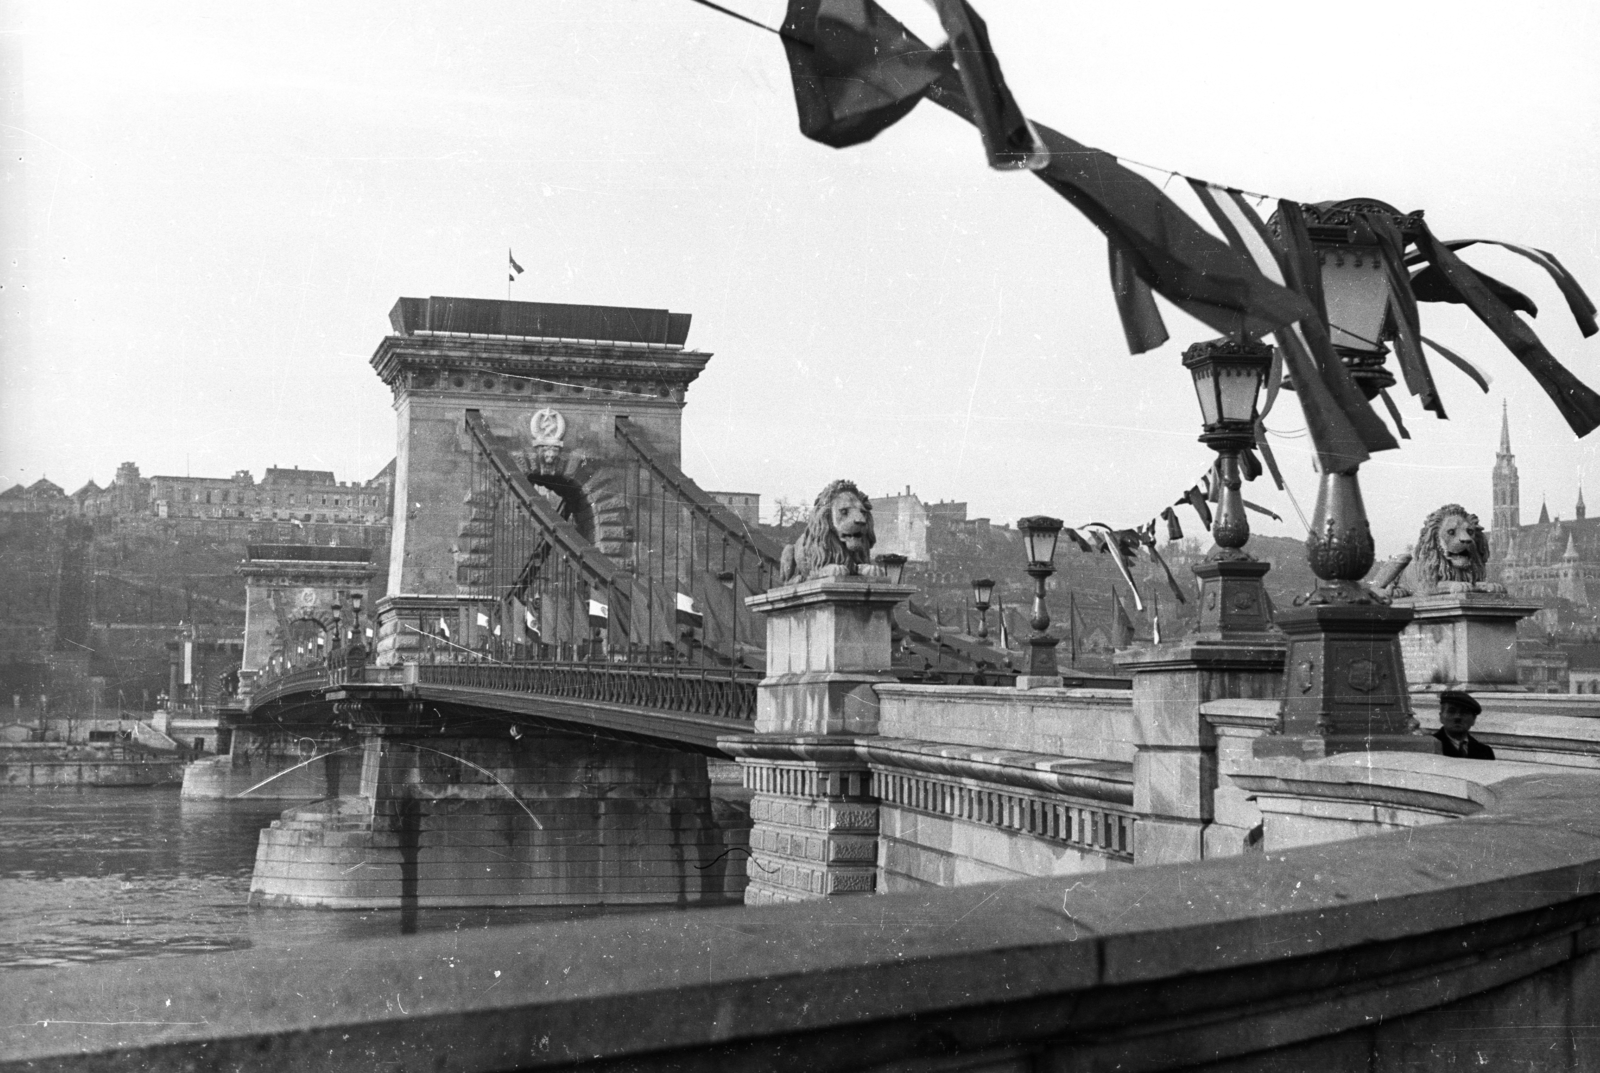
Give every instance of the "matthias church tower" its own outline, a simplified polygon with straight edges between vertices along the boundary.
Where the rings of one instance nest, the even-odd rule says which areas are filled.
[[[1492,475],[1492,491],[1493,513],[1490,527],[1491,541],[1497,553],[1503,552],[1505,543],[1520,525],[1519,477],[1509,441],[1508,418],[1503,401],[1501,438]]]

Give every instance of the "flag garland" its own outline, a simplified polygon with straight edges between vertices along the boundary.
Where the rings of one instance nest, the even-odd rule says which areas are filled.
[[[1275,332],[1294,379],[1323,471],[1349,471],[1376,451],[1399,445],[1357,389],[1327,341],[1326,309],[1315,264],[1300,264],[1297,287],[1284,287],[1240,249],[1207,233],[1159,189],[1105,152],[1081,144],[1023,115],[1008,91],[981,18],[966,0],[933,0],[951,43],[931,50],[871,0],[790,0],[780,36],[788,55],[802,135],[839,148],[868,140],[909,113],[924,96],[977,126],[993,167],[1028,167],[1108,235],[1112,289],[1131,353],[1154,349],[1169,338],[1150,294],[1153,290],[1225,335],[1257,336]],[[1414,307],[1417,301],[1462,301],[1470,307],[1531,373],[1580,437],[1600,425],[1600,397],[1560,364],[1512,310],[1537,313],[1530,299],[1453,258],[1455,250],[1480,242],[1497,244],[1536,263],[1553,277],[1586,338],[1600,330],[1594,305],[1564,266],[1549,252],[1496,240],[1458,240],[1440,244],[1429,232],[1403,264],[1430,263],[1408,280],[1394,268],[1400,259],[1369,215],[1364,224],[1382,246],[1386,272],[1401,277],[1390,287],[1401,371],[1424,407],[1445,416],[1428,371]],[[1311,344],[1297,354],[1282,343],[1289,330],[1297,330]],[[750,24],[763,25],[708,0],[694,1]],[[1305,349],[1317,360],[1314,367],[1301,360]]]

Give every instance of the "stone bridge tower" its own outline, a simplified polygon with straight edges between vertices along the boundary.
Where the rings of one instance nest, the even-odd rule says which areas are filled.
[[[376,571],[368,548],[295,544],[250,544],[238,571],[246,580],[246,616],[244,649],[240,667],[241,697],[247,697],[254,680],[272,664],[286,668],[310,664],[327,655],[328,647],[337,643],[333,635],[335,605],[344,604],[344,622],[348,627],[353,620],[347,597],[354,592],[366,597]]]
[[[678,466],[681,456],[681,414],[686,392],[712,355],[684,348],[691,315],[646,309],[434,297],[400,299],[390,314],[393,332],[380,343],[370,362],[394,395],[398,432],[392,543],[387,592],[378,603],[378,662],[401,663],[442,620],[455,638],[472,636],[473,584],[484,524],[470,491],[476,449],[465,430],[465,411],[478,410],[492,433],[535,483],[552,495],[584,537],[625,568],[632,553],[631,506],[625,496],[624,453],[614,433],[616,418],[624,416],[655,455]]]

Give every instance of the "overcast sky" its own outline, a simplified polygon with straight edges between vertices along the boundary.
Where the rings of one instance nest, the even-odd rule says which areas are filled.
[[[973,129],[927,103],[867,146],[832,150],[800,137],[778,39],[683,0],[466,3],[77,4],[51,0],[4,5],[0,303],[0,485],[48,476],[69,491],[131,459],[149,473],[213,475],[299,464],[365,480],[395,453],[391,399],[367,365],[398,295],[506,296],[506,248],[526,267],[516,299],[664,307],[694,315],[689,344],[716,354],[687,397],[684,468],[705,487],[809,498],[827,479],[848,475],[876,495],[911,487],[926,500],[961,499],[1000,522],[1037,512],[1128,526],[1155,515],[1209,464],[1181,349],[1209,332],[1166,306],[1173,342],[1151,355],[1128,356],[1106,282],[1104,239],[1074,210],[1030,175],[989,171]],[[1591,3],[1047,4],[989,0],[980,5],[1017,100],[1031,116],[1121,157],[1303,202],[1366,195],[1426,213],[1440,237],[1496,237],[1551,249],[1600,297],[1600,19]],[[1451,420],[1441,423],[1400,393],[1414,439],[1362,470],[1381,553],[1401,550],[1431,507],[1457,499],[1487,518],[1501,401],[1508,402],[1527,521],[1547,493],[1553,512],[1569,518],[1581,471],[1600,510],[1596,439],[1578,442],[1519,364],[1459,308],[1427,305],[1423,328],[1494,375],[1488,397],[1442,361],[1434,367]],[[1600,388],[1600,337],[1583,341],[1550,283],[1526,261],[1476,249],[1466,256],[1535,297],[1541,337],[1581,377]],[[1292,395],[1271,416],[1291,487],[1309,515],[1316,486]],[[1287,498],[1261,481],[1246,493],[1286,516],[1256,531],[1302,537]],[[918,0],[888,6],[932,34],[932,13]],[[769,0],[727,0],[772,25],[783,8]]]

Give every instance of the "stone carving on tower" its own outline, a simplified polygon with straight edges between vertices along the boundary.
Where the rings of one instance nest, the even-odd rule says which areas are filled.
[[[528,437],[528,449],[520,460],[527,472],[541,476],[553,476],[560,473],[566,426],[566,418],[555,409],[546,407],[535,412],[527,421]]]

